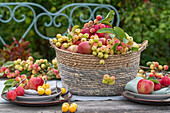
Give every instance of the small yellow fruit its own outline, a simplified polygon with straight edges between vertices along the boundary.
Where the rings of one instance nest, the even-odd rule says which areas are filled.
[[[104,60],[100,60],[99,64],[100,63],[102,65],[106,64],[105,63],[105,61]]]
[[[144,72],[144,70],[140,69],[139,72],[141,74],[145,73]]]
[[[22,83],[18,86],[24,87],[24,84]]]
[[[63,102],[63,105],[67,105],[69,108],[69,103],[65,102],[64,104]]]
[[[70,104],[76,107],[77,110],[77,104],[75,103]]]
[[[76,111],[76,106],[72,105],[69,107],[69,111],[72,113]]]
[[[49,89],[50,86],[47,82],[46,84],[46,88]]]
[[[140,73],[137,73],[137,76],[143,77],[144,76]]]
[[[58,41],[56,44],[57,47],[60,47],[61,45],[60,41],[59,43]]]
[[[62,105],[62,112],[67,112],[69,109],[70,108],[66,105]]]
[[[46,95],[51,95],[51,89],[46,89],[45,92]]]
[[[154,70],[155,69],[155,65],[153,64],[150,65],[151,70]]]
[[[38,90],[38,94],[41,95],[43,95],[45,91],[44,90],[43,88],[39,88]]]
[[[65,88],[61,88],[62,91],[61,94],[65,94],[66,93],[66,89]]]
[[[56,38],[57,37],[58,38],[62,38],[61,34],[57,34]]]
[[[46,84],[42,84],[44,85],[42,86],[45,91],[47,89]]]

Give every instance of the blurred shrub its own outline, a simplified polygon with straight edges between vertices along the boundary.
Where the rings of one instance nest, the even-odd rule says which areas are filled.
[[[170,12],[169,7],[170,3],[169,1],[153,0],[149,1],[149,0],[104,0],[76,0],[72,1],[68,0],[48,0],[48,3],[44,0],[1,0],[1,2],[32,2],[37,3],[45,7],[49,11],[54,13],[58,11],[65,6],[72,3],[77,3],[77,2],[81,3],[83,2],[90,3],[109,4],[114,6],[118,9],[120,16],[121,20],[120,25],[127,33],[134,37],[134,40],[140,43],[145,40],[149,40],[149,46],[142,54],[141,65],[145,65],[146,62],[154,60],[159,62],[162,64],[166,64],[170,65],[170,61],[169,56],[170,50],[169,43],[170,45],[170,40],[168,31],[170,31]],[[32,12],[29,8],[21,7],[16,10],[15,17],[18,19],[22,19],[22,14],[26,14],[26,20],[21,23],[17,23],[13,21],[6,24],[0,23],[1,27],[0,28],[0,34],[8,44],[12,42],[12,37],[21,37],[31,23],[33,17]],[[31,42],[31,51],[33,56],[37,58],[46,58],[51,61],[55,56],[55,52],[50,46],[47,40],[40,38],[35,32],[32,28],[27,35],[25,39]],[[54,36],[58,33],[64,33],[68,26],[68,22],[67,22],[66,18],[61,16],[56,19],[56,22],[61,22],[63,27],[57,28],[53,26],[49,27],[48,28],[44,26],[44,22],[50,22],[49,17],[43,17],[38,20],[37,25],[40,32],[46,36]],[[80,14],[84,14],[83,19],[88,19],[89,13],[85,8],[80,8],[75,11],[73,18],[73,24],[82,24],[79,20]],[[0,14],[4,15],[3,19],[9,19],[9,11],[4,8],[0,8]],[[95,15],[102,13],[102,15],[106,15],[108,12],[101,9]],[[72,8],[63,11],[63,13],[69,14]],[[35,7],[36,13],[41,13],[42,11]],[[0,45],[0,48],[2,48],[2,45]]]
[[[165,1],[163,2],[157,1],[153,2],[150,2],[146,4],[145,3],[138,6],[134,9],[131,11],[126,11],[124,15],[121,19],[122,19],[123,28],[126,32],[134,37],[134,40],[138,42],[139,43],[145,40],[149,40],[149,45],[146,50],[142,53],[141,63],[143,66],[146,62],[147,61],[157,61],[161,63],[159,64],[166,64],[170,65],[170,19],[170,10],[168,9],[170,4],[170,1]]]
[[[25,60],[30,56],[30,49],[32,48],[28,48],[29,43],[30,44],[28,41],[24,41],[24,38],[23,40],[22,38],[20,44],[19,41],[14,38],[13,39],[14,42],[10,45],[4,45],[3,49],[0,49],[0,67],[4,62],[9,61],[13,61],[18,59]]]

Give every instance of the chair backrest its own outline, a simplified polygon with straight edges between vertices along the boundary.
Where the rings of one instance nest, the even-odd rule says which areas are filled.
[[[17,22],[21,22],[25,21],[26,17],[26,15],[24,14],[22,14],[22,19],[17,19],[15,16],[15,12],[18,8],[22,7],[26,7],[30,9],[33,13],[33,20],[31,24],[28,27],[22,36],[22,38],[25,38],[29,31],[33,28],[34,28],[35,32],[42,38],[47,39],[52,38],[54,37],[49,37],[45,36],[41,33],[39,31],[37,28],[37,20],[42,16],[47,16],[50,18],[50,22],[48,24],[46,21],[45,25],[44,23],[45,27],[49,27],[49,26],[53,25],[56,27],[60,27],[61,25],[61,23],[56,24],[55,21],[58,16],[63,16],[67,18],[69,23],[68,28],[69,28],[75,25],[74,24],[72,20],[73,14],[77,8],[86,8],[88,9],[90,13],[90,17],[86,20],[82,19],[83,15],[79,15],[81,16],[79,17],[81,22],[87,22],[90,20],[94,20],[95,18],[94,16],[96,11],[99,9],[103,8],[108,10],[108,13],[110,10],[114,10],[115,11],[115,15],[116,19],[114,19],[111,22],[112,25],[114,21],[115,20],[116,20],[116,26],[119,26],[120,19],[119,18],[119,14],[115,7],[114,7],[111,5],[104,4],[100,4],[82,3],[75,3],[67,5],[58,11],[59,12],[53,13],[49,12],[47,9],[40,5],[35,3],[21,2],[23,3],[0,3],[0,7],[4,7],[8,9],[10,13],[10,15],[9,19],[5,20],[2,19],[3,15],[1,13],[0,18],[0,22],[5,23],[7,23],[11,21],[12,19]],[[64,10],[68,8],[71,7],[72,9],[70,14],[64,14],[63,11]],[[36,12],[35,7],[37,7],[44,11],[43,12],[38,14]],[[3,44],[6,44],[2,37],[1,38],[1,33],[0,35],[0,39]],[[67,29],[66,31],[63,35],[67,33]],[[11,6],[14,6],[14,8],[9,7]],[[91,8],[94,7],[96,8]]]

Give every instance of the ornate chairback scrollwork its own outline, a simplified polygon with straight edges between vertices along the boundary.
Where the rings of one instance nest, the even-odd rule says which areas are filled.
[[[22,36],[22,38],[25,38],[28,33],[31,29],[33,26],[34,28],[36,33],[42,38],[47,39],[52,38],[54,37],[49,37],[45,36],[41,33],[39,31],[37,28],[37,21],[40,17],[44,16],[48,16],[50,18],[50,22],[48,23],[44,23],[45,27],[49,27],[49,26],[53,25],[56,27],[60,27],[62,23],[55,24],[57,23],[55,21],[58,16],[63,16],[67,18],[69,25],[68,23],[68,28],[75,25],[74,24],[72,18],[73,14],[77,8],[82,8],[80,7],[86,8],[88,9],[90,13],[90,17],[86,20],[82,19],[83,15],[80,15],[79,18],[81,22],[87,22],[90,20],[94,20],[95,17],[94,16],[97,10],[101,8],[107,9],[108,11],[113,10],[115,11],[116,22],[116,26],[119,26],[119,22],[120,22],[118,11],[117,12],[116,8],[111,5],[104,4],[100,4],[82,3],[75,3],[67,5],[58,11],[59,12],[53,13],[49,12],[47,9],[40,5],[35,3],[0,3],[0,7],[3,7],[8,9],[10,13],[10,17],[6,20],[3,20],[3,16],[4,15],[0,14],[0,22],[4,23],[8,23],[9,22],[13,19],[15,21],[19,23],[25,21],[26,17],[26,15],[24,14],[20,15],[23,17],[21,19],[17,19],[15,16],[15,12],[18,8],[22,7],[26,7],[30,9],[33,13],[33,18],[32,22],[28,27],[25,32]],[[63,13],[63,11],[71,6],[72,9],[70,14],[68,15]],[[37,14],[34,8],[35,7],[37,7],[44,11],[41,13]],[[2,37],[0,34],[0,39],[3,44],[6,44]],[[114,21],[114,18],[111,22],[112,25]],[[67,29],[66,31],[63,35],[67,33]],[[14,6],[14,8],[9,7],[11,6]],[[91,7],[96,7],[92,9]]]

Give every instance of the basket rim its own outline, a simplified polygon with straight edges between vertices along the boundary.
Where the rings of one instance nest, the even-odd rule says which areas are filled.
[[[143,51],[145,48],[146,50],[146,48],[148,45],[148,40],[145,40],[145,42],[144,40],[139,48],[139,51],[136,51],[135,53],[135,51],[131,53],[129,50],[126,54],[118,54],[108,55],[111,56],[122,56],[126,55],[133,54]],[[49,41],[52,47],[57,50],[63,52],[75,55],[84,56],[88,56],[86,57],[91,56],[95,56],[91,54],[87,54],[75,53],[71,52],[66,50],[60,49],[54,45],[54,44],[51,39]]]

